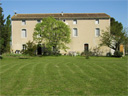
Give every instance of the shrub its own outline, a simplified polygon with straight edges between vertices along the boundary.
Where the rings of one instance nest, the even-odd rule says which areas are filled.
[[[91,49],[91,55],[94,56],[101,56],[103,52],[103,51],[100,50],[100,47],[93,47],[95,48]]]
[[[0,54],[0,59],[4,59],[3,58]]]
[[[88,60],[91,55],[92,54],[91,51],[85,51],[81,53],[81,56],[85,56],[86,60],[87,58]]]
[[[123,53],[119,51],[115,51],[114,53],[114,57],[122,57]]]
[[[70,56],[76,56],[78,54],[74,51],[71,51],[67,54]]]
[[[76,52],[76,53],[79,57],[81,55],[80,52]]]
[[[31,56],[32,56],[36,55],[36,51],[37,47],[36,44],[32,43],[34,42],[28,41],[26,44],[26,48],[21,51],[23,54],[27,54]]]
[[[88,51],[83,52],[85,53],[85,58],[88,59],[90,58],[88,57],[92,54],[90,53],[92,52]]]
[[[85,56],[85,52],[83,52],[82,51],[81,56]]]
[[[106,55],[107,57],[111,57],[112,55],[111,51],[110,53],[109,51]]]

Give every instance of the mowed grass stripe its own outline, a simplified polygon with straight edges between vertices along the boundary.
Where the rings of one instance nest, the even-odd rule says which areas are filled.
[[[91,83],[90,85],[88,81],[89,80],[89,76],[87,76],[87,75],[80,72],[78,68],[74,66],[73,68],[73,65],[71,70],[73,70],[75,73],[76,74],[72,74],[69,70],[69,68],[68,70],[65,66],[65,68],[63,66],[63,70],[64,69],[66,70],[61,71],[64,73],[64,77],[67,82],[68,80],[68,86],[65,91],[66,93],[71,95],[75,94],[79,94],[79,95],[83,94],[87,94],[90,93],[91,95],[90,91],[85,89],[91,87]],[[74,64],[71,63],[68,63],[68,65],[67,66],[72,67],[70,66]],[[77,87],[80,86],[79,88]]]
[[[22,90],[23,91],[25,90],[23,90],[26,85],[27,85],[29,77],[31,74],[30,74],[32,69],[34,65],[35,64],[31,64],[27,66],[26,65],[23,69],[22,67],[22,70],[19,71],[16,77],[15,83],[13,84],[12,85],[13,90],[12,88],[12,94],[20,95],[22,94],[20,94]],[[18,90],[19,89],[21,90]]]
[[[94,82],[95,83],[97,80],[101,82],[101,85],[98,85],[98,86],[101,86],[102,84],[104,84],[105,81],[106,85],[108,84],[109,85],[110,83],[109,83],[111,79],[117,75],[113,76],[113,72],[111,71],[109,73],[107,72],[107,75],[105,71],[100,69],[101,69],[104,69],[101,67],[98,68],[99,65],[98,64],[96,64],[95,65],[91,63],[91,64],[89,64],[90,65],[90,68],[89,69],[90,69],[90,71],[92,71],[92,75],[94,74],[94,76],[93,77],[97,79],[96,81],[94,81],[95,79],[94,80],[92,79]],[[94,68],[97,69],[97,70],[94,71],[94,70],[93,71],[91,70],[91,68]],[[95,86],[95,84],[93,84],[94,85],[94,89],[98,87]],[[95,74],[95,72],[98,73],[98,74]],[[90,73],[89,70],[88,73]],[[86,63],[86,65],[88,64]],[[107,92],[105,94],[107,94]],[[126,77],[126,74],[125,74]],[[122,77],[125,78],[125,77]],[[103,82],[102,82],[103,79]],[[96,67],[97,66],[97,68]],[[102,75],[102,74],[104,74]],[[118,84],[118,82],[117,83]],[[105,91],[105,90],[103,92]],[[79,65],[79,64],[78,64]],[[85,65],[85,64],[84,64]],[[98,65],[98,66],[97,65]],[[82,67],[83,68],[83,67]],[[101,68],[101,69],[100,68]],[[86,72],[87,73],[87,72]],[[100,74],[99,74],[100,73]],[[118,73],[117,73],[118,74]],[[90,74],[91,75],[91,74]],[[106,75],[105,74],[106,74]],[[117,77],[116,77],[117,78]],[[125,80],[126,81],[126,80]],[[104,86],[105,87],[105,86]],[[103,88],[104,89],[104,88]],[[109,89],[110,89],[110,88]]]
[[[111,66],[107,66],[105,63],[103,67],[106,68],[108,68],[106,69],[110,71],[108,72],[112,72],[117,75],[119,74],[121,76],[125,76],[124,72],[121,71],[117,68],[116,68],[114,64],[111,64]],[[100,64],[94,64],[100,66],[101,68],[102,64],[98,65]]]
[[[4,64],[2,60],[1,64],[3,64],[3,67],[0,68],[0,74],[1,74],[5,72],[18,65],[21,65],[27,63],[24,61],[21,62],[20,59],[18,62],[14,61],[10,61],[12,62],[10,63],[6,66],[6,64],[4,67],[5,62]]]
[[[38,89],[40,85],[41,84],[37,84],[42,82],[39,80],[43,80],[45,76],[43,76],[47,73],[46,70],[47,72],[47,67],[50,62],[47,62],[50,60],[46,60],[41,62],[36,64],[36,62],[34,65],[32,69],[29,78],[28,76],[29,80],[28,78],[28,83],[26,85],[23,89],[21,93],[23,95],[27,95],[31,93],[32,90],[33,92],[33,88],[37,87],[35,88]],[[38,90],[35,90],[35,92],[40,93]],[[34,82],[35,81],[37,82]]]
[[[30,67],[32,64],[25,64],[25,65],[21,66],[18,68],[12,70],[13,73],[5,73],[8,74],[8,76],[11,76],[10,80],[8,80],[8,82],[5,81],[2,81],[2,86],[4,87],[2,89],[4,89],[5,88],[6,91],[4,91],[6,93],[6,95],[8,95],[8,90],[12,90],[10,91],[11,94],[14,94],[15,92],[18,92],[16,90],[18,90],[17,86],[19,86],[21,84],[21,85],[27,82],[21,82],[22,80],[24,80],[24,79],[28,79],[23,76],[26,75],[23,70],[27,67]],[[7,78],[3,76],[4,78]],[[21,77],[20,75],[22,75]],[[21,90],[21,87],[20,90]],[[7,85],[5,86],[5,85]],[[25,81],[26,81],[26,80]],[[22,84],[21,83],[22,83]]]
[[[32,85],[31,87],[34,75],[34,73],[36,66],[40,65],[38,64],[40,63],[36,64],[33,64],[32,68],[29,74],[30,74],[28,77],[28,81],[27,79],[26,83],[27,81],[26,86],[25,85],[20,94],[21,95],[25,95],[26,92],[31,89]]]
[[[34,91],[36,93],[40,94],[42,92],[43,94],[43,88],[47,87],[44,85],[46,83],[43,83],[47,81],[46,77],[47,71],[47,66],[51,63],[47,62],[49,63],[46,62],[42,62],[44,63],[40,63],[36,66],[35,67],[33,71],[33,73],[32,77],[29,78],[34,78],[30,81],[32,82],[28,84],[30,85],[25,88],[27,90],[22,93],[25,95],[29,95],[31,92],[31,95],[37,95],[32,92]]]
[[[17,58],[16,58],[12,60],[7,58],[4,62],[3,58],[4,63],[0,66],[3,66],[5,62],[6,63],[11,63],[16,61],[13,60],[16,60],[19,64],[19,66],[15,66],[15,67],[2,74],[2,83],[3,89],[1,86],[1,93],[0,95],[16,95],[29,96],[27,95],[33,96],[38,95],[36,96],[49,95],[100,95],[108,95],[106,96],[115,95],[126,95],[127,93],[127,84],[126,86],[127,80],[127,72],[126,74],[127,69],[126,67],[127,65],[123,63],[121,66],[121,62],[126,62],[126,59],[117,59],[113,58],[97,57],[99,58],[92,57],[88,60],[83,57],[66,57],[60,56],[62,57],[36,57],[32,59],[21,60]],[[126,71],[123,71],[123,67],[124,69]]]

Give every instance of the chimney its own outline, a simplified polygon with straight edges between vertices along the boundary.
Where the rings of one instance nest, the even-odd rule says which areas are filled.
[[[61,13],[62,17],[63,15],[63,10]]]
[[[17,12],[15,11],[14,10],[14,15],[17,16]]]

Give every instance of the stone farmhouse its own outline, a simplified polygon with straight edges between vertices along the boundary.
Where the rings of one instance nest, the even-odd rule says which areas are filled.
[[[106,30],[106,28],[110,26],[110,16],[104,13],[53,13],[55,14],[52,13],[48,14],[14,14],[11,19],[12,19],[12,48],[13,52],[17,52],[23,49],[24,49],[24,45],[30,40],[31,41],[33,41],[33,37],[34,29],[36,24],[41,22],[42,18],[46,18],[50,16],[51,16],[57,19],[58,20],[60,20],[66,24],[70,26],[71,30],[71,40],[70,44],[66,45],[70,48],[67,50],[67,54],[69,52],[82,52],[85,50],[87,50],[95,48],[99,46],[100,42],[100,37],[102,34],[102,30]],[[104,53],[101,54],[105,55],[109,52],[112,51],[111,49],[105,46],[104,46],[99,49]],[[65,53],[65,52],[60,50],[61,53]],[[41,51],[39,50],[38,50],[36,51]]]

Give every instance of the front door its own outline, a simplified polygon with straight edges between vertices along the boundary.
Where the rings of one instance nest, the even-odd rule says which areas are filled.
[[[89,49],[89,45],[88,44],[84,44],[84,51],[88,51]]]
[[[37,49],[37,53],[38,55],[42,55],[42,49],[41,45],[38,45]]]

